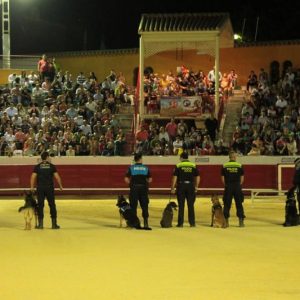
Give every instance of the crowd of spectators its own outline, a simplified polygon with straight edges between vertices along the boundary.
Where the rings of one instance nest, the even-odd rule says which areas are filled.
[[[292,156],[300,153],[300,69],[293,72],[290,66],[283,74],[282,78],[276,82],[271,82],[268,73],[262,68],[258,75],[252,70],[248,78],[247,89],[248,94],[243,105],[239,124],[236,129],[233,135],[232,148],[241,155],[288,155]]]
[[[121,106],[131,104],[133,91],[126,83],[125,78],[121,72],[118,74],[113,70],[100,82],[94,73],[90,72],[87,76],[81,71],[75,79],[68,71],[62,72],[54,59],[49,59],[44,55],[38,63],[38,70],[29,74],[23,71],[21,75],[10,74],[8,78],[8,85],[0,90],[0,155],[20,155],[29,156],[38,155],[47,150],[52,156],[93,155],[99,155],[108,156],[125,154],[126,137],[115,115]]]
[[[68,71],[63,72],[54,59],[49,59],[44,55],[38,63],[38,72],[10,74],[8,78],[8,85],[0,90],[0,155],[17,155],[32,156],[47,151],[53,156],[98,155],[108,156],[125,155],[126,136],[115,115],[121,106],[131,104],[134,91],[128,86],[122,72],[118,74],[113,70],[100,82],[92,71],[87,75],[81,72],[74,79]],[[225,145],[218,133],[218,122],[215,117],[214,110],[215,69],[211,70],[206,76],[202,71],[194,72],[183,66],[178,68],[175,76],[172,72],[160,76],[151,72],[146,72],[144,78],[145,106],[155,102],[155,108],[159,110],[159,101],[161,97],[200,96],[202,113],[208,116],[205,122],[205,128],[197,129],[193,121],[176,118],[166,121],[161,120],[143,121],[135,136],[135,151],[148,155],[178,155],[184,150],[193,155],[226,155],[231,148],[241,155],[297,155],[300,150],[300,71],[292,72],[290,68],[276,84],[270,83],[267,72],[261,68],[258,76],[252,70],[247,84],[247,95],[242,110],[240,122],[234,133],[231,145]],[[220,93],[226,95],[232,95],[237,83],[237,75],[233,69],[228,75],[219,73]]]
[[[215,78],[215,69],[213,68],[207,75],[201,70],[195,72],[183,66],[177,68],[176,75],[170,70],[167,75],[154,73],[150,71],[145,73],[144,80],[144,93],[145,105],[149,113],[158,113],[160,109],[160,99],[164,97],[198,96],[201,98],[201,113],[210,113],[214,111]],[[219,79],[220,93],[226,97],[232,94],[237,82],[237,75],[234,69],[227,73],[223,74],[219,73]]]

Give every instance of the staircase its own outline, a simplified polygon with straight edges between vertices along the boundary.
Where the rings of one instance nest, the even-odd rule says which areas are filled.
[[[127,105],[119,107],[118,114],[115,115],[119,123],[120,128],[123,130],[127,144],[125,146],[125,155],[131,155],[133,151],[134,147],[134,138],[132,134],[132,127],[134,115],[134,107],[130,105]]]
[[[226,116],[225,121],[223,129],[223,140],[225,144],[230,145],[231,145],[232,139],[233,134],[238,123],[241,117],[241,112],[244,101],[245,95],[245,90],[234,90],[234,95],[230,96],[227,103],[226,108],[226,112],[225,110]]]

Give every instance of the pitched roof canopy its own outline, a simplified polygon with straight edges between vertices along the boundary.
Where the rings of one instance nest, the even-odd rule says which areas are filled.
[[[202,44],[193,48],[203,48],[203,43],[213,43],[218,35],[220,39],[220,48],[233,47],[234,45],[233,32],[231,21],[228,13],[178,13],[176,14],[143,14],[140,23],[138,33],[142,36],[145,43],[186,43],[197,42]]]
[[[138,33],[146,32],[150,32],[157,31],[155,32],[186,31],[197,31],[216,30],[221,29],[224,25],[229,19],[229,13],[185,13],[183,14],[143,14],[139,27]]]

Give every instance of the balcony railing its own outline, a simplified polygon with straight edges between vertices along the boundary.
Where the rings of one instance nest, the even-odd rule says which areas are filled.
[[[40,58],[40,56],[11,55],[9,56],[0,55],[0,69],[15,69],[28,70],[37,69],[37,64]]]

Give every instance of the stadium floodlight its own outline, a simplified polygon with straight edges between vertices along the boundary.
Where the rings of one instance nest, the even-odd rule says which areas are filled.
[[[242,36],[238,34],[234,34],[234,40],[241,40],[242,38]]]
[[[2,45],[3,53],[2,51],[3,59],[3,68],[8,69],[10,69],[10,18],[10,5],[9,0],[0,0],[1,7],[2,13]]]

